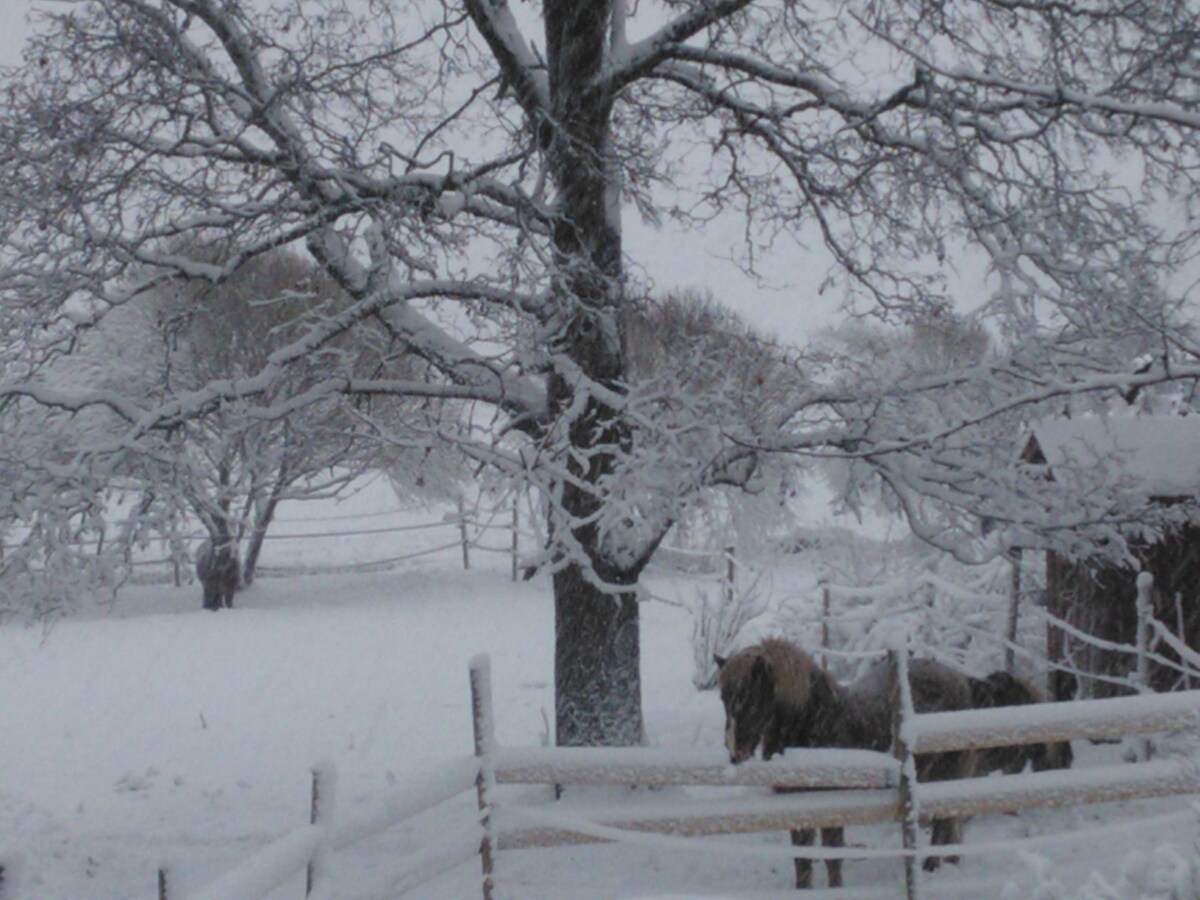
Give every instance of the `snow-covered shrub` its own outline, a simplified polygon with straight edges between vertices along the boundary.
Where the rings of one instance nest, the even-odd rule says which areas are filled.
[[[1004,885],[1001,900],[1098,900],[1194,900],[1200,896],[1200,863],[1184,855],[1175,846],[1167,844],[1150,852],[1134,851],[1125,857],[1121,872],[1114,883],[1095,872],[1077,889],[1069,890],[1052,874],[1050,862],[1039,854],[1019,853],[1028,870],[1019,878]]]
[[[816,561],[829,593],[829,615],[823,615],[821,591],[789,604],[790,620],[784,623],[784,631],[813,648],[826,644],[831,653],[831,666],[838,678],[853,679],[886,649],[895,634],[910,634],[915,654],[937,658],[960,669],[982,673],[1003,667],[1009,603],[1010,565],[1002,558],[983,565],[966,566],[920,542],[910,540],[859,542],[842,547],[826,544],[810,552],[821,553]],[[1021,617],[1018,643],[1040,648],[1034,616]],[[1026,660],[1022,668],[1033,668]]]
[[[1052,876],[1050,861],[1044,856],[1019,850],[1017,855],[1019,863],[1025,868],[1020,877],[1015,880],[1007,882],[1002,890],[1000,900],[1067,900],[1068,893],[1064,885]]]
[[[692,606],[694,667],[693,682],[698,690],[711,690],[716,686],[718,675],[715,655],[728,656],[736,647],[739,636],[746,625],[767,611],[767,597],[761,587],[761,573],[743,588],[735,581],[723,584],[719,590],[714,592],[707,588],[698,589]]]

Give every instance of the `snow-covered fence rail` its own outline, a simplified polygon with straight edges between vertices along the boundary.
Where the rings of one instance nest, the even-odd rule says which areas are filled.
[[[540,748],[498,748],[495,758],[496,782],[502,784],[648,785],[665,786],[784,786],[802,788],[891,788],[897,784],[899,764],[888,755],[864,750],[816,750],[794,749],[772,762],[751,761],[732,767],[723,751],[709,750],[678,751],[649,748]]]
[[[923,820],[1110,801],[1200,793],[1200,767],[1171,760],[910,785],[910,802],[904,803],[901,776],[914,754],[1150,733],[1200,726],[1200,691],[955,712],[902,715],[896,727],[904,736],[898,757],[864,750],[791,749],[776,760],[731,766],[721,750],[669,751],[651,748],[503,748],[496,746],[488,658],[480,655],[470,665],[476,756],[452,760],[408,787],[379,800],[373,808],[330,824],[322,798],[331,799],[331,791],[315,786],[313,823],[291,832],[187,900],[258,898],[308,870],[312,896],[320,894],[328,855],[475,790],[479,811],[437,834],[436,840],[394,862],[390,892],[398,896],[479,856],[482,897],[490,898],[496,889],[495,856],[500,851],[628,840],[673,841],[681,838],[852,825],[903,823],[911,827],[914,814]],[[808,793],[768,793],[716,799],[662,799],[641,808],[625,802],[555,804],[551,807],[509,804],[498,791],[502,786],[530,784],[812,788]],[[804,857],[892,856],[913,860],[909,897],[918,897],[916,874],[920,857],[929,851],[910,842],[905,849],[794,847],[786,849],[738,844],[737,852],[754,855]],[[942,848],[942,852],[972,852],[968,847]]]
[[[783,786],[823,789],[812,793],[792,793],[719,799],[661,800],[649,808],[631,808],[628,803],[570,804],[547,808],[488,803],[488,820],[494,832],[488,852],[626,840],[656,840],[831,826],[900,823],[911,833],[914,821],[1090,803],[1200,793],[1200,768],[1175,760],[911,785],[908,802],[903,797],[901,776],[914,754],[1150,733],[1200,726],[1200,691],[946,713],[914,714],[911,709],[896,722],[899,758],[867,751],[792,750],[777,760],[730,766],[719,751],[670,752],[646,748],[495,748],[485,761],[496,785],[519,784],[685,786]],[[917,898],[919,859],[930,851],[918,847],[910,834],[904,849],[871,851],[866,854],[904,857],[909,878],[907,896]],[[862,849],[792,847],[787,854],[812,858],[863,855]],[[479,709],[491,729],[490,697],[476,697]],[[944,852],[970,852],[972,847],[954,847]]]
[[[326,896],[330,878],[329,855],[396,825],[412,819],[472,789],[480,769],[479,760],[472,756],[450,761],[412,787],[394,792],[359,814],[333,821],[334,783],[331,767],[323,766],[314,770],[311,822],[284,835],[203,888],[183,895],[184,900],[257,900],[295,878],[304,876],[306,897]],[[478,821],[467,821],[447,833],[439,833],[436,844],[415,851],[395,862],[394,869],[399,874],[393,887],[400,895],[479,855],[481,831]],[[169,871],[159,871],[159,900],[178,900]]]
[[[305,873],[305,897],[317,897],[328,888],[328,858],[333,845],[336,772],[331,764],[323,763],[313,769],[310,808],[310,823],[286,834],[202,889],[186,894],[186,900],[256,900],[277,889],[299,874]],[[171,873],[164,868],[158,871],[158,900],[177,900],[178,896]]]
[[[322,826],[306,825],[288,833],[204,888],[187,896],[187,900],[257,900],[282,886],[291,878],[305,871],[325,836],[325,830]]]
[[[800,794],[781,794],[716,801],[692,800],[656,803],[652,809],[633,815],[612,805],[575,806],[562,813],[535,808],[505,807],[495,815],[500,850],[508,850],[617,841],[633,833],[699,837],[845,825],[873,825],[899,822],[903,810],[896,790],[842,790]],[[1180,761],[1159,761],[1136,765],[1122,764],[1063,772],[1045,772],[947,782],[926,783],[919,786],[921,820],[1054,807],[1072,807],[1080,804],[1200,793],[1200,772]],[[832,851],[815,848],[788,850],[788,855],[812,857],[865,855],[860,851]],[[904,856],[900,851],[881,850],[879,855]]]
[[[915,716],[915,751],[921,753],[958,749],[1031,744],[1052,741],[1117,738],[1133,735],[1200,727],[1200,690],[1168,694],[1156,694],[966,711],[929,713]]]

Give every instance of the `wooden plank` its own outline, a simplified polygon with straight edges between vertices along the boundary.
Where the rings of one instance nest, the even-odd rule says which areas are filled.
[[[575,784],[579,785],[736,786],[867,789],[892,787],[897,783],[899,765],[890,755],[862,750],[830,750],[790,749],[781,757],[769,762],[750,761],[737,766],[730,764],[723,751],[662,751],[651,748],[551,748],[508,748],[497,751],[495,778],[499,784]]]
[[[674,803],[657,803],[642,814],[633,814],[614,806],[594,808],[565,806],[554,810],[557,819],[575,819],[584,830],[575,830],[562,824],[524,825],[519,824],[520,812],[501,809],[498,828],[500,849],[511,849],[608,842],[610,838],[587,833],[586,826],[592,824],[634,832],[692,837],[848,825],[879,824],[898,820],[899,796],[892,790],[840,790],[835,792],[770,795],[719,801],[678,801]]]
[[[822,792],[743,798],[726,801],[685,801],[672,804],[657,804],[642,815],[631,815],[611,806],[590,809],[564,807],[558,819],[577,819],[579,831],[564,825],[522,825],[512,817],[500,819],[498,847],[509,849],[610,842],[612,838],[586,833],[589,824],[635,832],[694,837],[834,826],[877,824],[899,821],[901,810],[898,794],[891,790]],[[1170,759],[1133,765],[1122,764],[1071,771],[1054,771],[922,784],[920,788],[920,818],[981,815],[980,814],[1200,793],[1200,770]]]
[[[1200,726],[1200,690],[1176,693],[1147,695],[977,710],[919,714],[914,724],[914,748],[918,753],[939,752],[958,749],[1015,745],[1041,742],[1122,737],[1126,735],[1172,731]]]
[[[1162,760],[1145,763],[1100,766],[1070,771],[1064,770],[925,784],[921,786],[922,816],[965,816],[1039,808],[1049,808],[1200,793],[1200,768],[1174,760]]]

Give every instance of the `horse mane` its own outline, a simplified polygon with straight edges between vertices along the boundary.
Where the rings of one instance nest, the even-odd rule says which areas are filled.
[[[757,644],[742,649],[730,656],[721,667],[720,679],[722,684],[742,682],[747,679],[756,660],[763,659],[771,670],[775,691],[775,703],[793,712],[803,709],[808,702],[814,676],[819,670],[812,658],[798,646],[784,638],[770,637]]]

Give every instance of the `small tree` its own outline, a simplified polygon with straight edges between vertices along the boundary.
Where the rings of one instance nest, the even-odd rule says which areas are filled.
[[[241,588],[253,582],[263,543],[281,501],[331,495],[366,468],[405,467],[415,473],[438,466],[437,459],[413,429],[415,450],[397,451],[395,438],[417,423],[415,405],[387,397],[374,404],[369,426],[342,397],[335,396],[274,414],[227,397],[143,446],[124,484],[127,491],[135,484],[162,511],[159,518],[176,526],[182,517],[166,512],[179,507],[202,527],[214,554],[240,560],[238,581]],[[213,383],[231,383],[266,367],[275,351],[293,339],[305,322],[347,303],[346,294],[294,251],[279,249],[247,261],[217,287],[185,282],[147,291],[107,317],[83,339],[79,351],[57,365],[60,377],[82,376],[109,388],[139,384],[150,402],[179,402]],[[352,369],[387,369],[399,375],[413,371],[413,360],[389,344],[387,336],[375,331],[353,346],[335,341],[324,352],[340,363],[349,355]],[[266,406],[285,399],[302,384],[319,378],[323,361],[314,357],[267,393]],[[216,263],[222,257],[218,247],[189,248],[189,252]],[[384,445],[373,439],[375,430],[387,424],[394,438]]]

